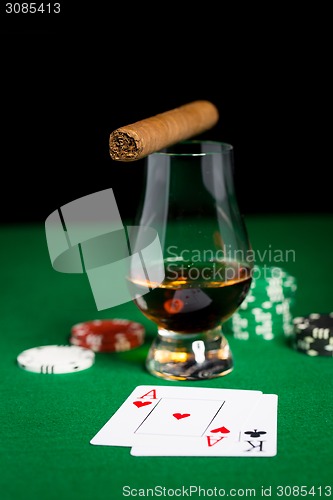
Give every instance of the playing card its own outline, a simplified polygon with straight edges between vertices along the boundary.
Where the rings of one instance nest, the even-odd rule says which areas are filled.
[[[135,436],[169,439],[171,437],[202,437],[218,414],[229,411],[229,422],[234,411],[236,420],[246,416],[250,408],[261,395],[261,391],[225,389],[200,388],[181,386],[137,386],[116,412],[89,442],[94,445],[119,446],[132,446]]]
[[[278,396],[274,394],[262,394],[254,403],[252,412],[250,411],[241,427],[235,428],[229,420],[227,413],[223,418],[223,412],[217,415],[201,437],[177,437],[169,436],[167,440],[162,436],[155,436],[153,440],[150,435],[144,437],[136,434],[133,440],[134,444],[131,450],[131,454],[137,456],[231,456],[264,457],[275,456],[277,452],[277,418]],[[218,426],[222,420],[228,425]]]
[[[145,419],[135,431],[135,435],[143,435],[144,438],[151,434],[154,440],[156,435],[171,436],[200,436],[205,428],[207,428],[214,417],[222,408],[226,401],[217,400],[169,398],[162,398],[155,407],[147,419]]]

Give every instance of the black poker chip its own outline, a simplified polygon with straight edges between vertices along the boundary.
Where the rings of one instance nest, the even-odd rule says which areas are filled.
[[[294,348],[298,351],[313,357],[318,356],[322,356],[333,357],[333,312],[323,314],[317,313],[313,313],[306,316],[294,318],[293,322],[294,326]]]

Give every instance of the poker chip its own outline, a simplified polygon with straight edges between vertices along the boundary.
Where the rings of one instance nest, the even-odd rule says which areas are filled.
[[[95,359],[95,355],[92,350],[80,347],[69,345],[46,345],[28,349],[20,353],[17,358],[17,362],[20,368],[31,372],[47,374],[61,374],[77,372],[90,368],[94,363]]]
[[[90,349],[95,352],[118,352],[127,351],[141,346],[144,342],[145,330],[142,324],[124,319],[115,318],[115,319],[92,320],[74,325],[71,329],[71,335],[69,340],[72,345],[80,346]]]
[[[294,332],[293,317],[293,311],[297,287],[297,283],[296,278],[288,273],[285,269],[275,266],[254,266],[253,271],[253,277],[249,292],[238,309],[222,326],[224,333],[233,335],[235,338],[246,340],[257,338],[270,341],[278,336],[282,335],[289,338]]]
[[[293,319],[294,327],[293,347],[299,352],[301,352],[313,357],[318,356],[326,356],[333,357],[333,312],[323,314],[313,313],[303,317],[297,317]]]

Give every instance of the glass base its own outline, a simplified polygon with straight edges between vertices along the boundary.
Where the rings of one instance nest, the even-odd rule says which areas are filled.
[[[233,368],[233,357],[227,340],[222,333],[221,325],[215,329],[197,334],[180,334],[167,330],[159,329],[158,334],[150,348],[146,362],[147,370],[155,376],[170,380],[200,380],[214,378],[223,376],[231,372]]]

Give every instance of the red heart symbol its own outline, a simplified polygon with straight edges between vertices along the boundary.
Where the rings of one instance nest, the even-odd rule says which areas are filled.
[[[220,432],[223,433],[228,433],[230,432],[226,427],[222,426],[222,427],[212,430],[209,432],[216,433]]]
[[[144,406],[149,405],[152,403],[150,402],[146,402],[136,401],[132,403],[139,408]]]
[[[184,413],[186,414],[176,413],[172,415],[178,420],[181,420],[179,419],[185,418],[190,416],[190,414],[188,414]]]

